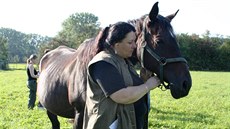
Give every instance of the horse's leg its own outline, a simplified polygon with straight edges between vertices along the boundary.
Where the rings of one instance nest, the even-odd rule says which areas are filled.
[[[57,115],[56,115],[52,113],[47,110],[47,114],[52,124],[52,129],[60,129],[60,124],[58,120]]]
[[[76,111],[74,122],[73,127],[73,129],[82,129],[83,127],[83,122],[84,110],[80,111],[82,112],[78,112]]]

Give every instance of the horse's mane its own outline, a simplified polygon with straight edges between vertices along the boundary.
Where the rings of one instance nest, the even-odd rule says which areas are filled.
[[[96,41],[95,43],[95,38],[89,38],[91,39],[87,39],[78,47],[77,51],[76,56],[79,56],[76,58],[81,59],[77,61],[80,61],[81,68],[85,68],[88,64],[91,59],[96,55],[98,50],[97,51]]]
[[[127,22],[135,27],[137,36],[139,36],[141,33],[143,28],[143,24],[144,20],[147,16],[147,15],[148,14],[144,15],[138,19],[128,20]]]

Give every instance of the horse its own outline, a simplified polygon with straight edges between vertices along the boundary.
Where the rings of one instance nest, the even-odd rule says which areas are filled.
[[[51,119],[53,129],[54,128],[60,128],[60,125],[57,119],[57,115],[62,117],[75,119],[74,120],[73,128],[80,129],[82,128],[84,108],[85,106],[87,75],[87,65],[92,58],[97,54],[94,46],[95,38],[93,38],[83,42],[77,49],[70,48],[65,46],[61,46],[45,54],[40,61],[39,69],[41,71],[38,83],[38,94],[39,100],[46,109],[48,114]],[[137,39],[136,41],[137,47],[134,52],[132,57],[129,59],[135,64],[141,64],[141,67],[156,74],[161,79],[161,89],[169,89],[173,98],[178,99],[188,95],[192,85],[192,81],[187,62],[182,56],[172,27],[170,23],[177,14],[179,10],[172,14],[165,17],[159,14],[158,1],[152,7],[150,13],[142,16],[138,19],[131,20],[127,21],[134,26],[136,30]]]

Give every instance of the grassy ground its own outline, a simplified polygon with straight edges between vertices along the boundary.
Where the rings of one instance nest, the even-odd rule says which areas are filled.
[[[230,79],[230,72],[191,72],[192,76],[193,84],[192,88],[188,96],[184,98],[177,100],[173,99],[168,91],[164,92],[159,89],[151,92],[151,97],[152,103],[151,112],[149,117],[150,128],[164,128],[173,129],[171,128],[180,129],[229,129],[230,127]]]
[[[161,91],[160,89],[156,89],[151,92],[151,109],[149,117],[149,128],[152,129],[230,129],[230,80],[230,72],[198,72],[192,71],[193,86],[188,96],[181,99],[176,100],[172,98],[169,91]],[[47,129],[51,128],[51,124],[44,110],[40,110],[36,108],[33,110],[27,110],[28,93],[28,89],[26,86],[26,76],[25,65],[21,64],[11,64],[10,67],[16,70],[0,71],[0,129]],[[72,125],[68,123],[66,118],[59,117],[61,124],[61,129],[71,129]]]
[[[16,70],[0,71],[0,115],[0,129],[51,129],[51,124],[46,114],[45,110],[38,109],[36,106],[34,110],[29,110],[28,111],[27,106],[29,91],[26,85],[26,80],[27,78],[24,64],[11,64],[10,67],[18,70]],[[72,125],[66,121],[69,119],[59,117],[60,123],[62,127],[62,129],[66,128],[71,129]]]

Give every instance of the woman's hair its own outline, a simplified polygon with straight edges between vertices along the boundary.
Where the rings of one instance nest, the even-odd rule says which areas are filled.
[[[97,49],[97,53],[103,50],[105,49],[103,48],[109,48],[109,47],[114,45],[114,44],[122,41],[126,36],[129,32],[136,32],[135,27],[130,24],[126,22],[118,22],[114,24],[109,26],[110,27],[105,27],[98,35],[96,39]]]
[[[30,55],[30,56],[27,60],[27,64],[29,64],[32,59],[35,60],[33,59],[37,59],[37,55],[34,54]]]

